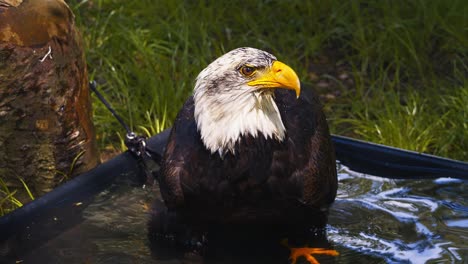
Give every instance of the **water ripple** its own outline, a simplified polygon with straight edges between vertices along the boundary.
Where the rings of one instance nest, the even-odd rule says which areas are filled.
[[[457,263],[468,257],[468,247],[465,242],[468,237],[468,210],[465,191],[466,181],[448,178],[442,178],[434,180],[394,180],[353,172],[342,166],[339,175],[339,184],[338,198],[331,210],[328,231],[328,238],[346,255],[352,255],[349,250],[383,258],[387,263],[425,263],[429,261]]]

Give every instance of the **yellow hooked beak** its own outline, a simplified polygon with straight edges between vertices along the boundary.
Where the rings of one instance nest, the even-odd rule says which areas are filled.
[[[296,93],[296,97],[298,98],[300,94],[300,82],[298,77],[294,70],[287,65],[279,61],[275,61],[270,69],[263,72],[259,72],[258,77],[248,83],[249,86],[257,86],[263,88],[284,88],[294,90]]]

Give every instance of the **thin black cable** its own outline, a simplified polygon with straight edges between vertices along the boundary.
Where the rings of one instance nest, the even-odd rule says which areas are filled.
[[[97,89],[96,87],[96,83],[95,81],[91,81],[89,84],[90,89],[94,92],[99,99],[106,107],[125,129],[127,133],[127,137],[131,137],[135,135],[134,134],[123,120],[115,111],[110,105],[107,101]]]
[[[137,135],[132,131],[130,129],[119,115],[115,111],[110,105],[107,101],[97,89],[95,81],[91,81],[89,84],[90,89],[96,94],[99,99],[106,107],[125,129],[127,132],[124,142],[130,152],[136,156],[139,160],[139,166],[141,166],[144,172],[145,178],[141,180],[143,183],[152,184],[155,178],[153,171],[149,167],[148,160],[152,160],[154,162],[158,162],[161,160],[161,156],[157,153],[153,152],[147,148],[146,137]]]

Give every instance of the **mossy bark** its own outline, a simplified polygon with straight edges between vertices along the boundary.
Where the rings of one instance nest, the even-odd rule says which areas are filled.
[[[99,162],[94,129],[91,117],[91,107],[85,58],[82,48],[80,36],[75,27],[73,14],[63,0],[0,0],[0,176],[12,189],[24,189],[17,177],[21,177],[36,194],[42,194],[51,190],[67,177],[79,174],[96,166]]]

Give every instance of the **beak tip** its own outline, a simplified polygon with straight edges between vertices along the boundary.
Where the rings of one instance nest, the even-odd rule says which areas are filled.
[[[295,88],[296,95],[296,99],[298,99],[300,95],[301,89],[301,85],[299,79],[297,81],[296,90]]]

